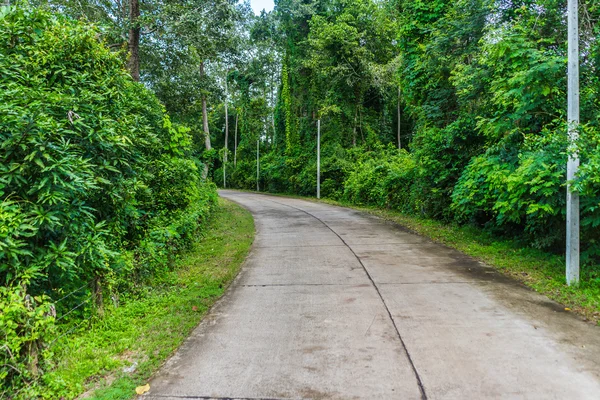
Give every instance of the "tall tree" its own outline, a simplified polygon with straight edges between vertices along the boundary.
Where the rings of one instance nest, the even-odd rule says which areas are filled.
[[[112,49],[126,49],[127,66],[133,79],[139,82],[140,78],[141,60],[143,51],[142,47],[155,47],[160,38],[157,34],[157,24],[162,17],[164,7],[163,3],[153,0],[146,1],[142,3],[138,0],[32,0],[35,5],[49,7],[55,11],[77,19],[83,19],[101,26],[103,35],[106,41]]]
[[[129,22],[130,26],[129,29],[128,46],[129,52],[128,67],[132,77],[136,81],[140,81],[140,57],[139,53],[140,39],[140,27],[139,23],[140,13],[139,0],[129,0]]]

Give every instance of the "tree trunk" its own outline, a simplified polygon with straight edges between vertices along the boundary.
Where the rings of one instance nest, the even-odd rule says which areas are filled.
[[[356,147],[356,138],[357,124],[358,106],[356,106],[355,113],[354,122],[353,133],[353,137],[352,141],[353,147]]]
[[[204,93],[202,96],[202,108],[203,128],[203,132],[205,139],[205,146],[206,150],[210,150],[212,148],[211,145],[209,127],[208,122],[207,107],[207,103],[206,96]],[[204,67],[204,61],[200,65],[200,72],[202,78],[205,74]]]
[[[203,128],[203,132],[205,140],[205,146],[206,150],[211,150],[210,134],[209,132],[207,112],[206,98],[204,94],[202,97],[202,106]],[[202,176],[205,180],[208,175],[208,164],[205,162]]]
[[[272,121],[273,138],[273,142],[274,148],[277,144],[276,137],[276,132],[274,120],[274,112],[273,111],[272,116],[271,123]]]
[[[209,127],[208,122],[207,109],[207,105],[206,96],[203,95],[202,100],[202,107],[203,127],[203,131],[205,138],[205,146],[206,150],[210,150],[212,149],[211,145]]]
[[[101,280],[100,276],[95,276],[93,281],[94,301],[97,314],[101,317],[104,315],[104,307],[103,294]]]
[[[362,107],[360,108],[359,117],[359,127],[361,135],[362,142],[363,146],[365,143],[365,139],[363,130],[362,125]]]
[[[27,367],[32,376],[36,378],[39,374],[39,352],[38,343],[39,339],[35,340],[29,342],[29,346],[27,350],[28,360],[28,367]]]
[[[401,149],[401,91],[399,86],[398,90],[398,94],[397,113],[398,120],[397,125],[397,137],[398,149]]]
[[[235,128],[234,139],[234,167],[236,166],[237,150],[237,139],[238,121],[238,112],[236,112]]]
[[[139,19],[140,15],[139,0],[130,0],[129,19],[130,27],[129,32],[128,47],[129,53],[128,68],[133,79],[136,81],[140,81],[140,63],[139,54],[140,32]]]
[[[207,103],[206,96],[203,92],[202,97],[202,109],[203,129],[203,133],[205,141],[205,146],[206,150],[211,150],[212,146],[211,145],[209,127],[208,122],[207,107]],[[205,180],[208,175],[208,164],[205,162],[202,176]],[[204,61],[200,65],[200,72],[201,78],[205,76]]]
[[[268,117],[266,116],[264,116],[263,125],[264,133],[265,131],[266,144],[269,144],[269,136],[268,121]],[[270,145],[271,144],[272,146],[273,141],[273,137],[271,137]]]

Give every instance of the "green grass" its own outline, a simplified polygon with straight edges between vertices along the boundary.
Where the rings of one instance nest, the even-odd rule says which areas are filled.
[[[356,209],[399,224],[418,234],[458,250],[480,261],[521,282],[538,292],[562,304],[587,320],[600,325],[600,280],[596,278],[598,266],[583,266],[580,286],[576,287],[566,286],[564,257],[524,246],[516,241],[495,237],[485,230],[471,226],[461,226],[404,214],[397,211],[372,207],[358,206],[344,202],[326,199],[317,199],[293,195],[271,194],[277,196],[283,196],[303,199]]]
[[[108,310],[104,318],[96,321],[85,332],[70,336],[55,352],[59,361],[55,370],[45,375],[44,380],[49,386],[49,398],[73,398],[85,392],[84,398],[111,400],[132,398],[135,394],[135,387],[146,384],[149,378],[183,341],[221,295],[238,272],[249,250],[254,238],[254,223],[248,211],[224,199],[219,199],[219,205],[193,248],[181,256],[173,271],[156,286],[147,287],[143,295],[125,302],[122,306]],[[138,364],[134,372],[122,372],[134,363]]]

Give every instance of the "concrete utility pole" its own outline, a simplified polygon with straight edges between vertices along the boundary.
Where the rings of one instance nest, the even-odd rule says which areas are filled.
[[[397,127],[397,139],[398,149],[401,149],[401,90],[399,86],[398,89],[398,93],[397,112],[397,116],[398,120]]]
[[[237,137],[238,123],[238,119],[239,111],[236,110],[235,128],[234,139],[234,167],[236,167],[237,155]]]
[[[568,156],[567,173],[567,182],[574,179],[579,166],[579,159],[575,148],[575,144],[578,138],[579,112],[579,55],[578,32],[578,0],[568,0],[568,129],[569,145],[573,153]],[[575,285],[579,284],[580,264],[580,240],[579,227],[580,223],[579,206],[579,195],[576,191],[572,191],[571,185],[567,183],[566,250],[566,279],[568,285]]]
[[[256,164],[257,178],[256,187],[257,193],[259,190],[259,175],[260,177],[259,170],[259,146],[260,140],[258,137],[257,142],[256,157]]]
[[[317,122],[317,199],[320,199],[320,119],[318,119]]]
[[[225,82],[225,100],[224,104],[225,118],[225,138],[224,142],[223,165],[223,187],[226,188],[226,167],[227,163],[228,141],[229,128],[228,121],[228,96],[227,75],[226,71]]]

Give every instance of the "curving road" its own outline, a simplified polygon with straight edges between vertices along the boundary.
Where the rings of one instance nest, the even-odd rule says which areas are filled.
[[[254,215],[257,233],[253,248],[240,274],[228,292],[175,355],[150,383],[151,390],[143,399],[536,399],[600,399],[600,329],[580,320],[556,304],[454,250],[432,242],[379,219],[349,209],[294,199],[222,190],[221,195],[248,208]]]

